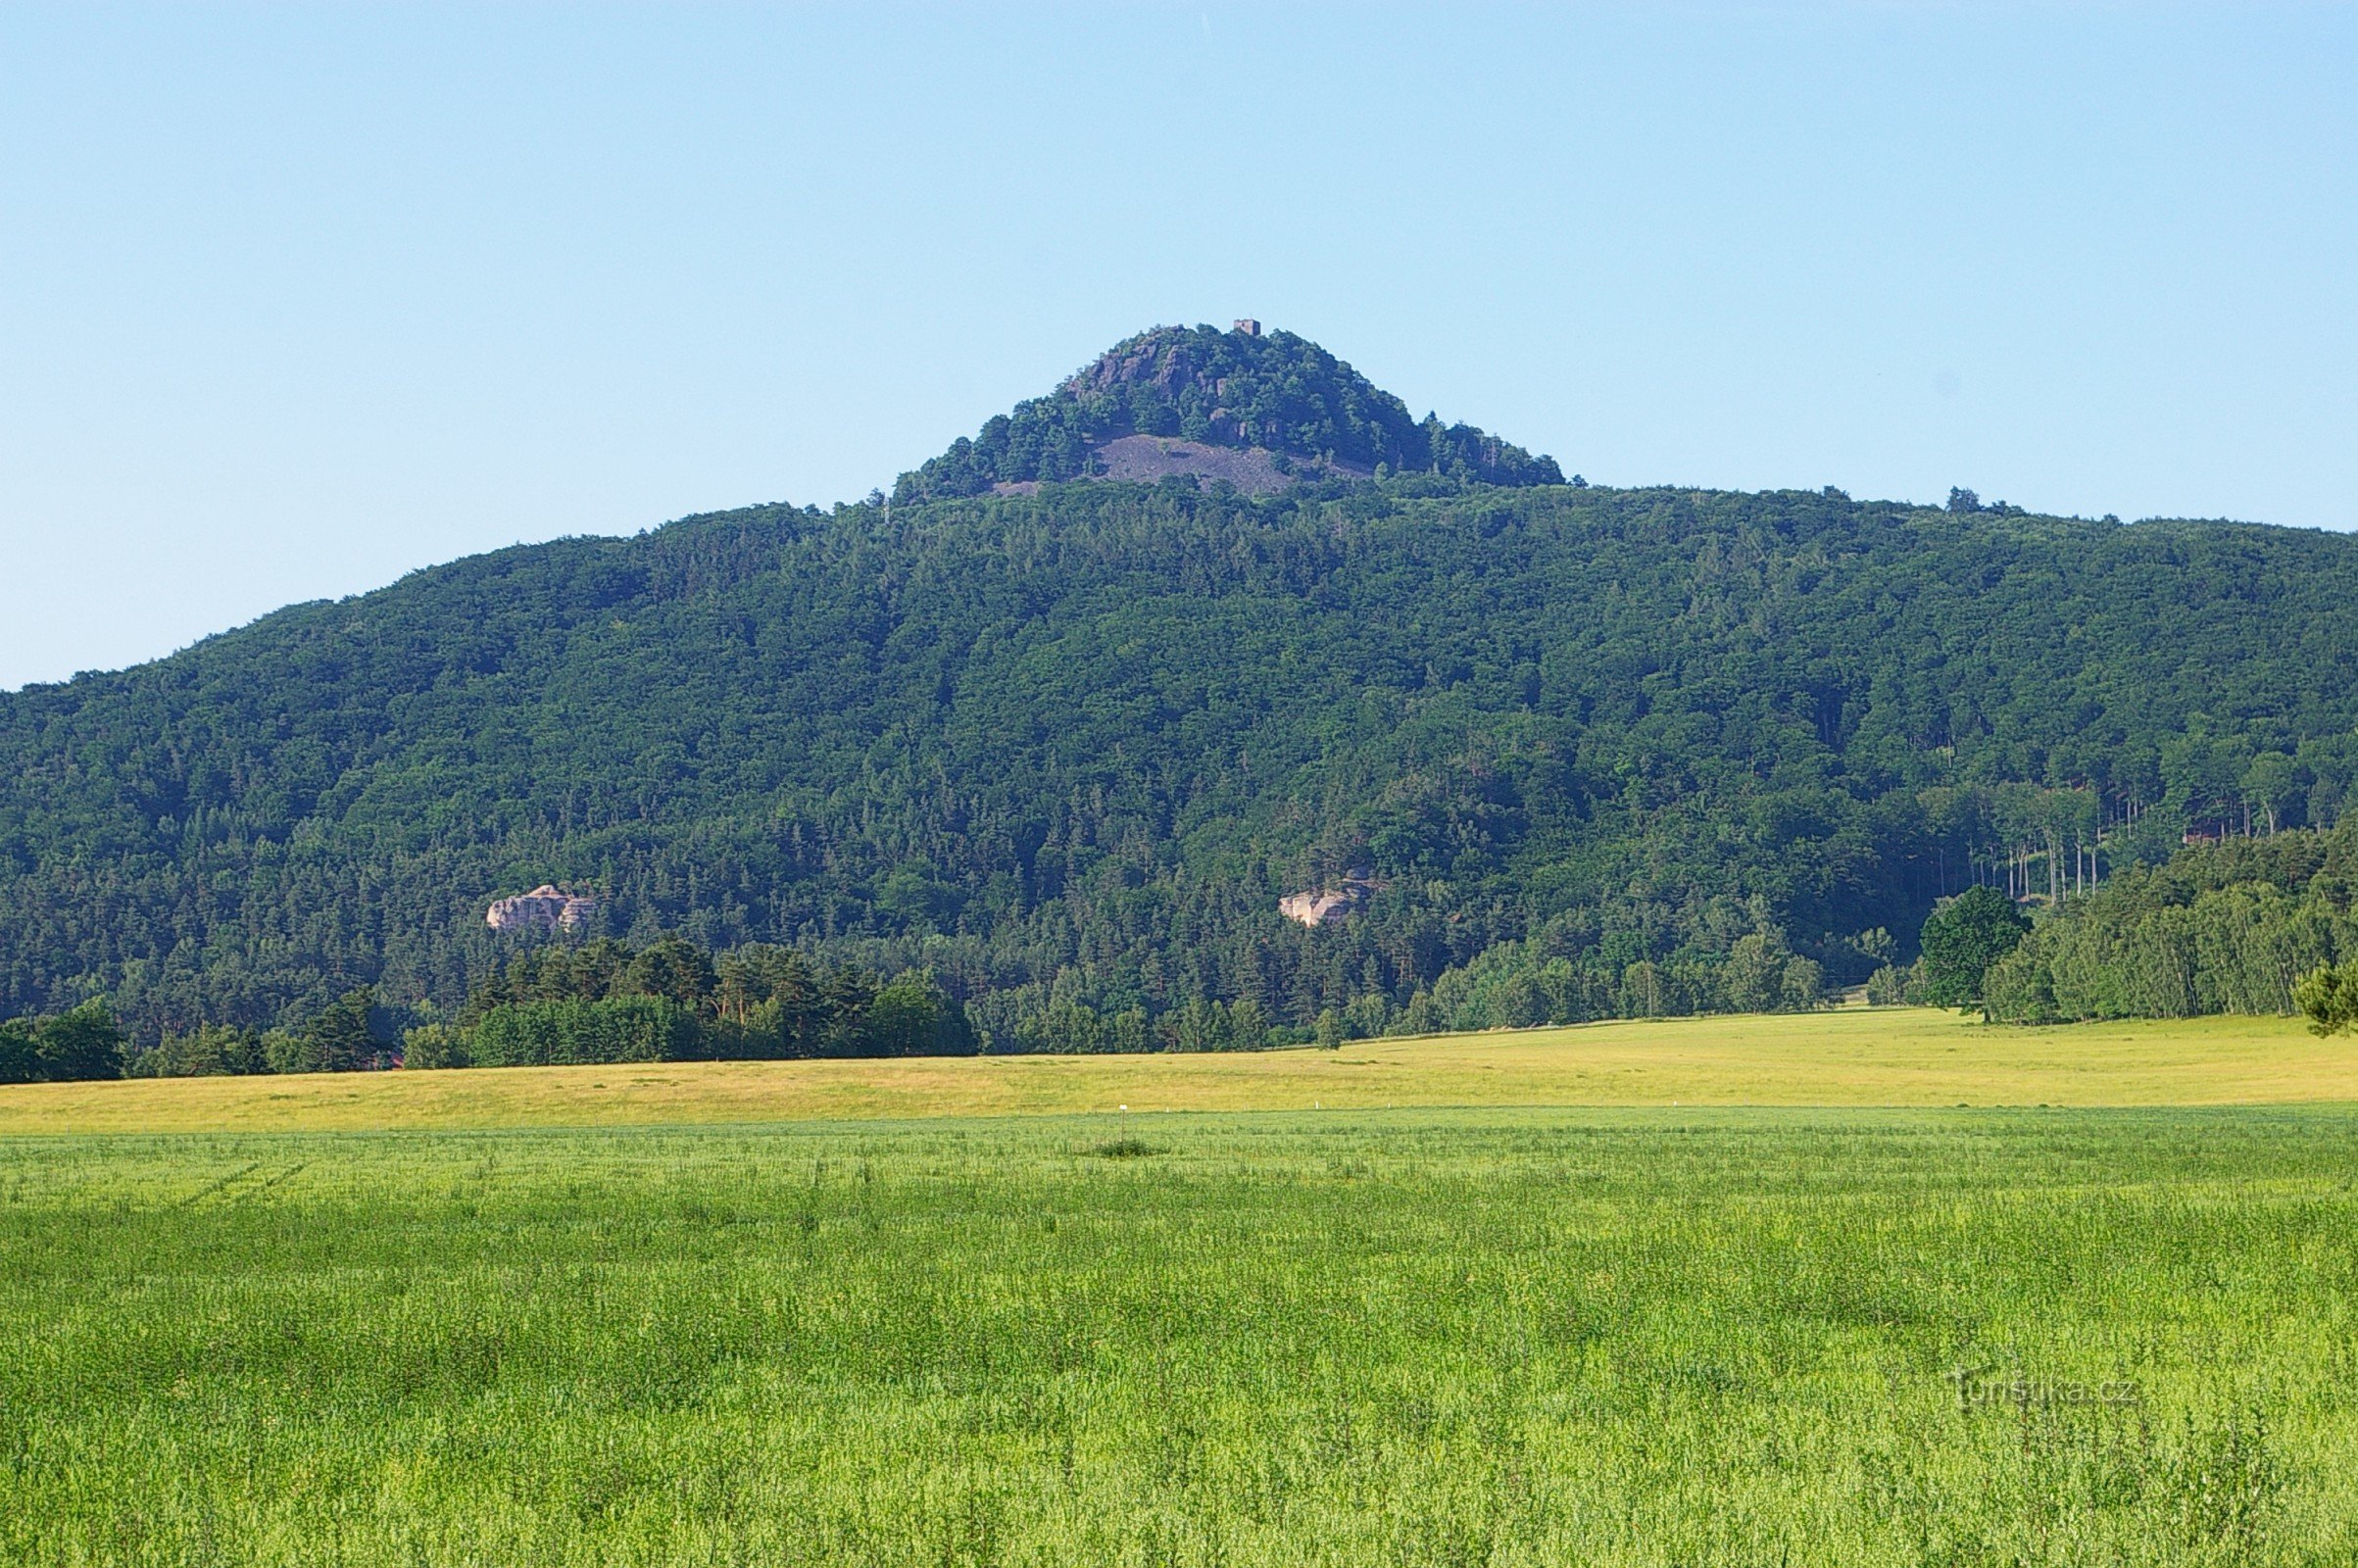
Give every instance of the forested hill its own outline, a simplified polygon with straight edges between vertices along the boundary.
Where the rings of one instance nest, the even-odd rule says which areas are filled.
[[[1156,477],[1166,472],[1223,476],[1249,490],[1281,489],[1300,477],[1418,472],[1499,485],[1557,484],[1563,477],[1556,464],[1465,424],[1446,425],[1432,413],[1417,422],[1405,405],[1314,343],[1285,331],[1261,335],[1255,322],[1236,329],[1159,327],[1116,345],[1051,394],[1023,403],[899,481],[894,500],[904,503],[1087,476]]]
[[[1856,980],[1911,937],[1938,893],[1995,876],[2033,892],[2088,870],[2166,853],[2186,829],[2244,832],[2334,817],[2358,765],[2358,539],[2245,525],[2100,522],[1855,502],[1841,496],[1490,485],[1428,470],[1362,481],[1324,477],[1254,498],[1221,485],[1091,481],[825,513],[780,506],[686,519],[632,540],[570,539],[455,563],[356,600],[297,607],[151,665],[0,697],[0,1014],[110,993],[139,1034],[205,1021],[289,1022],[365,981],[386,1002],[456,1001],[513,940],[485,931],[485,902],[549,881],[601,900],[588,935],[780,941],[887,969],[925,965],[1001,1032],[1054,1007],[1161,1013],[1195,1001],[1253,999],[1279,1022],[1378,996],[1402,1005],[1449,969],[1548,968],[1549,982],[1699,997],[1728,964],[1799,955],[1831,981]],[[1282,919],[1276,901],[1357,865],[1377,884],[1363,911],[1313,932]]]

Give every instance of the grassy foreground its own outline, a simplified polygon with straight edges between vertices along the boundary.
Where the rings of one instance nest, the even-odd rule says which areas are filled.
[[[2358,1111],[2342,1107],[2206,1110],[1695,1110],[1349,1111],[1319,1115],[1072,1117],[743,1128],[0,1139],[0,1560],[13,1564],[1162,1564],[2059,1565],[2325,1565],[2358,1561]]]
[[[2358,1037],[2317,1041],[2291,1019],[2213,1018],[2035,1028],[1988,1027],[1934,1009],[1853,1009],[1816,1014],[1703,1018],[1355,1043],[1337,1052],[1301,1051],[1241,1054],[705,1063],[36,1085],[0,1088],[0,1133],[373,1129],[748,1122],[785,1119],[1064,1113],[1129,1107],[1146,1111],[1570,1104],[2145,1105],[2358,1101]]]

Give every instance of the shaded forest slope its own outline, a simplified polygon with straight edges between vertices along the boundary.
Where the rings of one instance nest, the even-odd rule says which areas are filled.
[[[2103,522],[1855,502],[1835,493],[1739,494],[1493,483],[1426,468],[1365,481],[1312,473],[1280,493],[1083,479],[968,496],[911,483],[893,507],[761,508],[684,519],[632,540],[573,539],[460,561],[351,601],[296,607],[155,663],[0,697],[0,1014],[111,991],[136,1030],[282,1021],[367,981],[389,1001],[457,1000],[512,941],[482,928],[485,901],[548,881],[598,895],[594,933],[791,942],[886,966],[927,965],[958,994],[1160,1011],[1199,998],[1252,999],[1291,1022],[1374,992],[1398,999],[1503,940],[1528,941],[1613,972],[1638,961],[1706,964],[1763,928],[1847,981],[1906,942],[1932,902],[1999,859],[2104,828],[2116,859],[2192,827],[2331,820],[2358,763],[2358,539],[2225,523]],[[1317,932],[1282,920],[1276,899],[1358,864],[1381,884],[1363,913]]]

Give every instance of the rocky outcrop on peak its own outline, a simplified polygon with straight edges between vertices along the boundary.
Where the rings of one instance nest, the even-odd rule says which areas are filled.
[[[1254,322],[1232,329],[1158,327],[1115,345],[1045,397],[1026,402],[898,482],[896,502],[1007,491],[1074,479],[1158,479],[1181,475],[1262,494],[1313,477],[1366,477],[1382,472],[1428,472],[1470,483],[1519,485],[1562,483],[1558,465],[1470,426],[1412,417],[1405,405],[1316,344],[1286,331],[1261,334]],[[1215,451],[1244,455],[1243,460],[1206,456]]]

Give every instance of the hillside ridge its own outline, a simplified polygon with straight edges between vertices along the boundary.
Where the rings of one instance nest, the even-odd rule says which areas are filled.
[[[685,517],[634,538],[561,539],[424,569],[368,596],[291,607],[151,664],[0,696],[0,1015],[113,995],[136,1033],[298,1020],[363,984],[390,1007],[451,1007],[525,936],[486,928],[490,903],[549,884],[592,901],[576,924],[528,939],[790,943],[835,961],[929,970],[1003,1040],[1110,1039],[1111,1019],[1223,1004],[1304,1028],[1326,1012],[1502,1022],[1807,1001],[1906,954],[1933,900],[1983,879],[2046,897],[2049,871],[2162,858],[2186,835],[2333,822],[2358,785],[2358,539],[2253,525],[2101,521],[1854,500],[1834,491],[1727,492],[1491,482],[1469,462],[1293,475],[1284,487],[1068,475],[826,509],[777,505]],[[1240,334],[1190,329],[1131,348],[1089,391],[1145,386],[1181,413],[1238,409]],[[1302,926],[1280,901],[1361,870],[1373,891],[1343,918]],[[1248,458],[1253,449],[1133,431],[1136,438]],[[1363,406],[1356,438],[1382,439],[1391,407]]]

